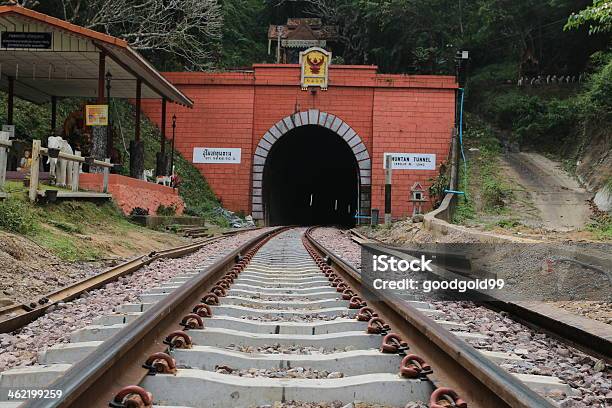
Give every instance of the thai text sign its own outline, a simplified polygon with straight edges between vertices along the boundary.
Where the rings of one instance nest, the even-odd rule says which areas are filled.
[[[0,43],[2,48],[13,49],[50,49],[52,44],[52,33],[48,32],[12,32],[6,31],[1,33]]]
[[[387,156],[391,155],[391,168],[399,170],[436,170],[436,154],[416,153],[384,153],[383,168],[387,168],[385,166]]]
[[[241,161],[241,148],[225,148],[203,147],[195,147],[193,153],[193,163],[206,164],[239,164]]]
[[[85,114],[86,118],[86,126],[108,126],[108,105],[86,105],[86,110]]]
[[[331,61],[331,53],[321,48],[315,47],[306,50],[300,53],[301,77],[301,84],[302,90],[312,86],[317,86],[324,90],[327,90],[328,83],[329,65]]]

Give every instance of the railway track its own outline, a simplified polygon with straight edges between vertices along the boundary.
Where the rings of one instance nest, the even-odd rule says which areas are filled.
[[[532,302],[510,301],[488,294],[489,300],[476,302],[480,305],[494,311],[508,313],[515,320],[529,327],[545,332],[571,347],[575,347],[588,354],[604,360],[608,364],[612,364],[612,339],[609,334],[609,328],[605,324],[587,319],[578,319],[551,309],[543,302]],[[377,252],[396,257],[405,257],[407,253],[398,248],[394,248],[380,241],[368,237],[351,228],[348,232],[351,240],[360,246],[369,245],[375,248]],[[573,254],[573,257],[589,259],[591,263],[584,263],[577,261],[586,268],[596,269],[604,275],[611,272],[592,264],[601,265],[609,264],[609,259],[586,254]],[[464,266],[459,263],[447,262],[444,268],[447,272],[454,273],[460,276],[469,276],[470,271],[463,271]],[[441,260],[445,256],[444,252],[431,252]],[[338,255],[330,254],[340,259]]]
[[[132,273],[145,266],[157,260],[181,257],[194,252],[203,247],[219,240],[225,236],[234,235],[247,229],[230,231],[215,236],[208,237],[188,244],[162,250],[150,252],[149,254],[138,256],[99,273],[24,303],[17,303],[0,308],[0,333],[8,333],[19,329],[41,316],[51,307],[61,302],[66,302],[76,298],[84,293],[100,287],[110,282]]]
[[[4,372],[0,380],[3,387],[27,384],[31,388],[61,389],[62,397],[54,399],[28,399],[23,407],[103,407],[112,402],[113,406],[236,407],[300,406],[304,401],[322,407],[350,404],[359,407],[437,407],[441,406],[478,407],[548,407],[550,403],[440,326],[419,317],[430,312],[422,303],[400,304],[383,301],[366,305],[353,269],[338,262],[326,262],[320,251],[303,230],[282,228],[263,233],[208,267],[190,270],[159,287],[142,294],[139,303],[123,305],[118,313],[100,317],[94,325],[73,333],[71,343],[48,350],[40,359],[47,365],[20,372]]]
[[[535,391],[552,399],[564,407],[608,407],[612,400],[611,394],[607,391],[612,385],[608,364],[611,360],[610,331],[609,326],[600,322],[582,318],[540,302],[506,302],[491,297],[490,301],[471,302],[459,301],[433,301],[428,304],[437,311],[431,317],[455,335],[462,338],[494,362],[510,372]],[[331,229],[322,229],[312,235],[321,241],[317,243],[320,250],[336,262],[354,270],[355,275],[359,280],[361,261],[359,247],[365,244],[376,248],[377,252],[403,259],[408,255],[379,241],[373,240],[353,230],[342,232]]]

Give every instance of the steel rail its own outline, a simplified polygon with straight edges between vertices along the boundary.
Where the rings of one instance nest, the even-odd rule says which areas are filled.
[[[574,324],[571,318],[567,321],[559,320],[557,315],[552,317],[540,309],[546,309],[546,304],[542,302],[531,303],[504,299],[491,293],[478,292],[479,300],[473,301],[478,305],[497,312],[503,311],[509,313],[511,318],[527,326],[544,332],[558,340],[570,346],[578,349],[588,354],[605,360],[608,364],[612,364],[612,337],[605,335],[605,329],[598,328],[598,322],[594,322],[591,326],[595,325],[595,331],[589,330],[594,328]],[[470,268],[462,263],[460,259],[445,252],[439,252],[430,250],[424,251],[419,250],[415,252],[436,256],[440,259],[446,259],[446,263],[442,268],[444,274],[452,275],[469,276]],[[396,256],[413,256],[409,250],[407,254],[403,248],[395,248],[377,240],[372,240],[351,229],[352,234],[357,234],[360,239],[356,241],[360,246],[366,244],[380,252]],[[603,264],[609,260],[587,254],[578,253],[574,255],[591,263],[586,263],[582,260],[563,258],[557,258],[557,260],[576,263],[582,266],[599,272],[608,277],[608,272],[592,264]],[[492,278],[496,278],[496,275],[488,275]]]
[[[93,276],[82,279],[69,285],[46,294],[27,304],[15,304],[0,308],[0,333],[5,333],[17,330],[43,315],[48,308],[58,303],[70,301],[83,293],[100,287],[123,276],[130,274],[158,259],[180,257],[195,252],[204,246],[223,238],[224,236],[231,235],[248,230],[248,229],[229,231],[219,236],[209,238],[185,245],[158,251],[151,252],[147,255],[138,256]]]
[[[375,295],[381,300],[376,302],[370,301],[371,306],[378,309],[380,315],[407,339],[412,349],[417,350],[434,369],[434,374],[428,377],[434,384],[448,386],[457,390],[463,398],[469,402],[471,407],[483,407],[538,408],[555,407],[549,401],[532,390],[525,384],[491,361],[474,348],[404,301],[392,298],[381,291]],[[309,242],[332,261],[332,267],[351,283],[354,289],[361,287],[363,293],[368,291],[363,287],[360,272],[337,255],[326,248],[311,235],[312,227],[305,233]],[[370,293],[363,298],[373,299],[374,295]]]
[[[107,406],[119,390],[127,385],[139,384],[149,371],[141,366],[152,353],[163,351],[167,346],[160,341],[168,334],[182,327],[178,324],[184,315],[190,312],[192,307],[198,303],[206,288],[212,287],[215,281],[235,264],[236,257],[261,241],[283,231],[286,227],[279,227],[269,231],[264,232],[235,249],[184,284],[144,313],[134,322],[128,325],[112,337],[100,345],[97,349],[75,364],[47,388],[62,390],[62,398],[54,400],[39,399],[26,401],[20,408],[97,407]]]

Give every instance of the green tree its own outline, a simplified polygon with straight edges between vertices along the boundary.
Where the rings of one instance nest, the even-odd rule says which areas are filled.
[[[594,0],[592,5],[577,13],[572,13],[567,22],[564,28],[567,29],[574,29],[589,23],[589,33],[592,34],[603,32],[610,32],[612,29],[612,0]]]

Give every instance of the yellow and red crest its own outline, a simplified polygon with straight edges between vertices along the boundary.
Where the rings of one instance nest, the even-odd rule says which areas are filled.
[[[328,85],[328,72],[331,59],[331,53],[319,47],[313,47],[301,52],[300,53],[301,77],[301,86],[304,91],[309,87],[319,87],[323,90],[326,90]]]

